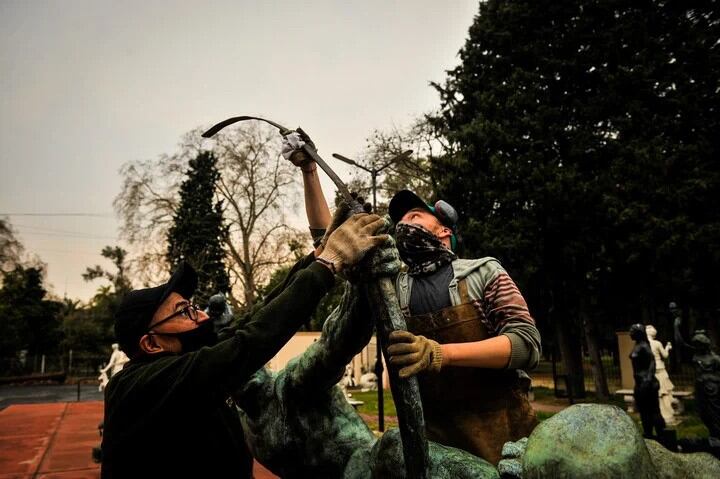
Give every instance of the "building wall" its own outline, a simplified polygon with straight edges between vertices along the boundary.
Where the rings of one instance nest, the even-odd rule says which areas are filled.
[[[288,362],[293,358],[301,354],[312,344],[320,338],[321,332],[297,332],[286,344],[272,359],[267,365],[270,370],[278,371],[285,367]],[[353,367],[354,377],[357,384],[364,371],[373,370],[376,357],[376,348],[375,335],[370,340],[369,344],[359,353],[353,359],[351,363]]]

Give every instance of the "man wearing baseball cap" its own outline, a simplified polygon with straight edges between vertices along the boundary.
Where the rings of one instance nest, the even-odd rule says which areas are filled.
[[[540,355],[540,336],[523,297],[514,282],[496,259],[489,257],[478,259],[458,259],[456,252],[460,241],[457,225],[459,219],[457,211],[444,200],[429,205],[411,191],[402,190],[390,200],[389,214],[396,226],[396,241],[401,258],[408,266],[408,271],[397,275],[396,290],[401,309],[406,317],[408,331],[391,332],[389,348],[390,366],[400,368],[399,375],[403,378],[418,374],[428,438],[443,444],[467,450],[496,465],[500,459],[504,443],[528,436],[536,424],[536,418],[527,398],[529,379],[523,370],[535,368]]]
[[[197,275],[189,264],[182,264],[164,285],[132,291],[124,297],[115,315],[115,332],[122,349],[131,359],[124,369],[110,380],[105,395],[105,415],[102,448],[102,477],[229,477],[252,478],[252,458],[246,448],[236,408],[230,397],[255,371],[269,361],[301,325],[307,322],[319,302],[333,285],[334,275],[358,263],[369,250],[385,242],[388,235],[374,235],[384,222],[377,215],[357,214],[327,233],[326,238],[318,249],[295,264],[284,283],[275,289],[266,300],[239,324],[215,333],[208,315],[190,301],[197,286]]]
[[[396,227],[395,237],[400,257],[408,265],[408,271],[399,274],[396,280],[396,293],[409,330],[391,332],[389,348],[390,366],[399,368],[401,378],[418,374],[428,438],[442,444],[463,449],[497,465],[504,443],[528,436],[538,421],[527,397],[530,380],[524,370],[535,368],[540,356],[540,336],[523,297],[514,282],[496,259],[489,257],[478,259],[458,259],[457,252],[462,245],[458,229],[459,214],[451,205],[441,199],[431,206],[409,190],[401,190],[391,200],[388,213]],[[318,182],[305,181],[304,185],[307,215],[328,210],[327,203]],[[283,156],[305,171],[314,171],[314,163],[290,143],[284,145]]]

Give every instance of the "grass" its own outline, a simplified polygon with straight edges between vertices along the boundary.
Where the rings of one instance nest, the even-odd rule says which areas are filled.
[[[533,387],[534,401],[545,404],[564,406],[568,406],[569,402],[567,398],[558,398],[556,397],[552,388],[542,387]],[[575,398],[573,403],[596,403],[609,404],[624,408],[625,404],[623,398],[612,394],[608,400],[599,400],[593,391],[587,391],[585,398]]]
[[[706,438],[710,433],[697,415],[693,401],[687,401],[685,413],[681,418],[681,422],[675,427],[678,438],[699,437]],[[376,416],[372,419],[366,419],[366,423],[373,430],[378,430],[378,423],[377,419],[378,409],[377,391],[362,392],[358,391],[351,391],[353,398],[365,402],[357,408],[358,412],[365,415]],[[568,398],[556,398],[553,389],[545,387],[535,387],[533,390],[535,401],[539,403],[563,406],[569,406]],[[625,404],[622,398],[612,394],[608,401],[599,401],[593,392],[589,391],[586,398],[574,400],[578,403],[596,403],[616,405],[625,411]],[[384,390],[384,413],[386,417],[385,427],[395,427],[395,422],[387,420],[387,416],[397,416],[395,405],[390,390]],[[553,416],[556,413],[537,411],[537,417],[541,422]],[[641,430],[640,416],[636,413],[629,414]]]
[[[357,408],[358,412],[363,414],[376,415],[378,414],[378,395],[377,391],[369,391],[365,392],[355,391],[351,391],[353,399],[359,400],[365,403]],[[383,395],[384,399],[384,414],[387,416],[396,416],[396,409],[390,390],[385,390]]]

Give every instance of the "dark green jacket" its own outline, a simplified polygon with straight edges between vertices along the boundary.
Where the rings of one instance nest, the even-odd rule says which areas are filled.
[[[276,354],[300,326],[307,321],[319,302],[333,285],[334,278],[327,268],[314,262],[311,255],[297,262],[285,281],[270,294],[263,304],[244,319],[239,326],[223,331],[225,338],[214,346],[183,354],[168,354],[145,356],[131,360],[122,371],[112,378],[106,389],[102,473],[102,478],[163,477],[251,477],[252,459],[246,447],[235,407],[228,399],[230,394]]]

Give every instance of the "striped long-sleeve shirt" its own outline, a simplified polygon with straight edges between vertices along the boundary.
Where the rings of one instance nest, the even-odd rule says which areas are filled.
[[[505,335],[510,339],[512,350],[508,368],[529,370],[534,368],[539,361],[541,346],[540,334],[536,327],[525,300],[512,279],[496,259],[489,257],[478,259],[459,259],[452,262],[452,270],[448,276],[443,291],[438,290],[436,284],[429,288],[427,279],[413,278],[406,273],[401,273],[397,279],[396,288],[400,305],[403,310],[410,310],[411,296],[415,296],[423,290],[423,294],[432,294],[444,305],[434,304],[433,310],[448,306],[455,306],[462,303],[458,289],[458,281],[465,279],[470,297],[480,314],[480,318],[492,336]],[[412,314],[419,314],[426,311],[413,311]]]

